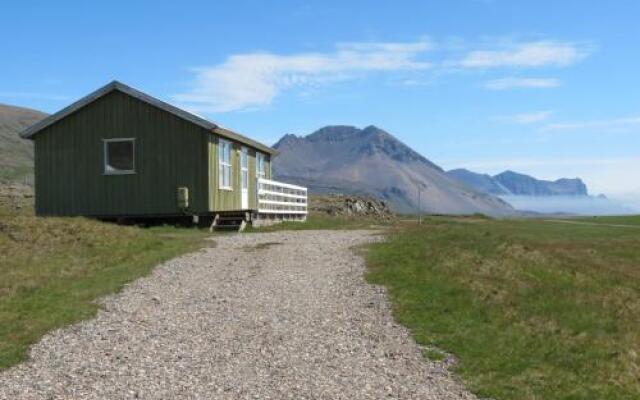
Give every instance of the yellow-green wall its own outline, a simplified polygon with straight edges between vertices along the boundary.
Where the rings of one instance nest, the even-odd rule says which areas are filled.
[[[209,209],[212,211],[233,211],[241,209],[240,152],[243,144],[224,138],[233,144],[231,157],[232,171],[232,190],[224,189],[219,189],[218,150],[218,145],[219,137],[212,135],[209,141],[209,162],[210,180],[211,184],[209,188]],[[249,188],[248,192],[249,202],[249,208],[253,210],[257,209],[256,198],[256,150],[245,145],[248,149]],[[271,180],[270,156],[265,153],[265,166],[267,174],[267,178]]]

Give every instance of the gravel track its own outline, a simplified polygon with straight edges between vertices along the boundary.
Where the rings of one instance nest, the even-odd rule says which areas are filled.
[[[440,363],[424,361],[419,348],[404,328],[394,322],[382,288],[364,283],[364,261],[351,248],[376,239],[371,231],[301,231],[251,234],[216,237],[217,246],[175,259],[158,266],[150,276],[133,282],[119,294],[103,299],[104,308],[95,318],[51,333],[32,348],[29,361],[0,373],[0,399],[374,399],[387,398],[410,399],[473,399]]]

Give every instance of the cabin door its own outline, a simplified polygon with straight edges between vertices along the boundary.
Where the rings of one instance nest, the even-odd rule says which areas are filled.
[[[241,207],[244,211],[249,208],[249,200],[248,188],[249,180],[248,157],[248,150],[246,147],[242,147],[241,152]]]

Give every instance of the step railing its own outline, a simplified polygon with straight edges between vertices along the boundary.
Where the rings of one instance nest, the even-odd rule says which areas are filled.
[[[267,179],[257,178],[257,197],[258,213],[263,214],[268,214],[276,216],[281,215],[285,216],[290,215],[296,215],[302,217],[306,217],[307,213],[307,203],[308,199],[306,187],[299,186]]]

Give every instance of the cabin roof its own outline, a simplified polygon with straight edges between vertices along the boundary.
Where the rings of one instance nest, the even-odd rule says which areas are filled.
[[[273,155],[277,154],[277,150],[217,124],[196,115],[153,97],[120,82],[115,80],[100,88],[59,111],[45,118],[21,132],[20,136],[26,139],[33,139],[34,135],[60,120],[102,97],[114,91],[119,91],[172,114],[180,118],[202,127],[214,133],[229,139],[234,140],[255,148],[259,150]]]

